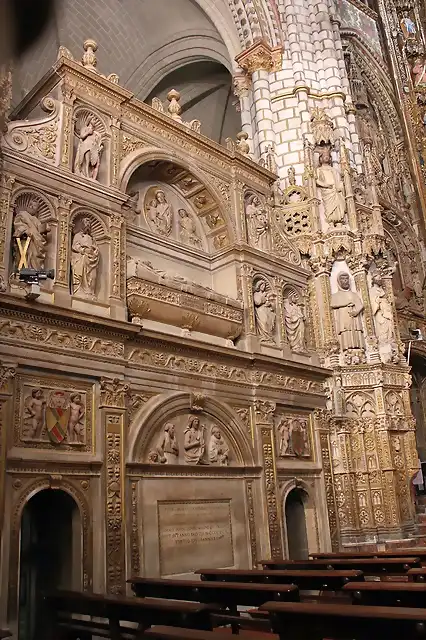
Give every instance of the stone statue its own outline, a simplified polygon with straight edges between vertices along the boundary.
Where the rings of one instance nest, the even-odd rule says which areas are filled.
[[[205,426],[200,424],[200,420],[197,416],[191,415],[188,419],[188,424],[185,430],[184,437],[185,463],[196,465],[209,464],[205,459],[206,444],[205,446]]]
[[[256,323],[261,342],[274,342],[274,334],[276,318],[275,302],[273,294],[267,290],[267,284],[265,280],[259,280],[255,285],[253,293],[253,299],[255,311]]]
[[[96,241],[91,234],[91,222],[89,218],[83,218],[80,230],[75,234],[72,244],[72,254],[71,258],[73,295],[79,294],[87,297],[94,298],[97,277],[97,273],[100,259],[100,252],[98,247]]]
[[[31,395],[25,401],[25,406],[26,414],[24,418],[25,422],[28,424],[29,430],[28,436],[32,439],[39,439],[42,434],[42,430],[44,426],[45,422],[46,400],[42,389],[38,388],[31,391]]]
[[[320,154],[319,161],[319,166],[317,173],[316,183],[319,190],[324,208],[325,218],[330,225],[338,225],[342,224],[345,218],[345,203],[343,182],[337,170],[332,167],[331,153],[329,149],[325,148]]]
[[[401,29],[405,40],[411,39],[415,39],[417,31],[416,26],[414,22],[409,15],[409,11],[404,11],[403,16],[400,22]]]
[[[158,232],[162,235],[169,236],[172,230],[173,216],[172,206],[167,201],[165,193],[163,190],[157,190],[154,195],[154,199],[148,204],[148,215],[149,219]]]
[[[376,335],[378,339],[379,345],[389,345],[394,336],[393,319],[393,311],[392,306],[387,297],[382,285],[381,277],[379,273],[375,273],[372,277],[372,285],[370,291],[371,306],[375,324],[376,331]]]
[[[283,420],[283,422],[279,425],[278,430],[280,436],[279,445],[279,456],[282,457],[289,455],[290,442],[291,430],[291,422],[288,420]]]
[[[343,271],[337,274],[337,282],[339,290],[331,296],[331,307],[335,310],[336,328],[340,343],[341,348],[343,352],[352,349],[364,349],[364,340],[361,315],[364,308],[363,303],[358,293],[351,291],[350,275]]]
[[[249,238],[255,247],[263,251],[269,251],[269,226],[268,213],[265,207],[262,203],[258,195],[254,194],[248,198],[246,205],[246,215],[248,223],[249,233]]]
[[[228,466],[229,456],[229,448],[227,444],[222,436],[221,431],[219,427],[215,425],[212,427],[210,440],[209,445],[209,459],[210,463],[217,464],[224,466]]]
[[[45,268],[45,262],[47,246],[47,236],[50,231],[50,226],[40,221],[38,215],[40,206],[37,200],[33,199],[25,206],[18,206],[13,222],[13,237],[21,240],[22,246],[25,247],[25,241],[29,238],[29,243],[26,254],[27,265],[29,269],[41,270]]]
[[[421,84],[426,84],[426,62],[420,58],[415,58],[414,64],[412,68],[413,78],[413,83],[415,87]]]
[[[79,175],[95,180],[98,176],[103,147],[101,134],[96,129],[96,119],[92,117],[82,126],[79,134],[75,132],[79,139],[74,165],[74,172]]]
[[[278,426],[279,440],[279,457],[285,457],[289,456],[306,457],[310,455],[310,449],[308,431],[308,424],[306,419],[293,416],[284,416]]]
[[[164,464],[178,464],[179,446],[176,438],[175,427],[173,423],[167,423],[164,428],[157,445],[157,451],[159,455],[160,462]]]
[[[288,341],[292,350],[297,353],[302,353],[306,351],[305,336],[305,319],[303,306],[299,301],[299,296],[295,291],[291,291],[284,299],[284,317],[286,330]]]
[[[70,395],[70,413],[68,423],[68,441],[71,443],[79,443],[83,442],[83,437],[85,425],[83,421],[85,414],[85,407],[80,393],[75,393]]]
[[[201,247],[201,240],[197,234],[196,224],[193,219],[188,212],[184,209],[179,209],[178,212],[179,217],[180,239],[186,244]]]

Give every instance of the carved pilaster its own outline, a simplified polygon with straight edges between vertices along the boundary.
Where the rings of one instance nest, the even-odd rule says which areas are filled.
[[[64,81],[61,87],[63,98],[63,105],[61,135],[61,146],[60,161],[63,168],[71,169],[73,149],[73,137],[74,133],[73,120],[73,107],[76,97],[74,93],[75,85],[68,81]]]
[[[274,426],[274,415],[276,407],[275,403],[265,400],[257,400],[255,404],[255,414],[256,426],[260,433],[261,439],[265,484],[265,492],[268,522],[271,557],[276,558],[282,557],[283,549],[281,519],[281,511],[279,508],[277,493],[276,471],[273,428]]]
[[[110,252],[111,277],[110,282],[110,297],[121,300],[124,294],[125,286],[125,275],[126,271],[125,258],[125,232],[124,217],[120,214],[112,214],[109,221],[110,225],[110,233],[111,237]]]
[[[69,246],[69,233],[70,211],[72,200],[64,195],[60,195],[58,199],[58,208],[57,212],[58,216],[58,249],[56,266],[55,283],[66,287],[68,286],[68,266],[69,262],[68,258]]]
[[[12,423],[12,417],[10,414],[12,410],[11,404],[13,396],[13,383],[16,373],[16,365],[11,363],[0,363],[0,542],[3,529],[4,507],[5,464],[6,465],[6,448],[7,425]]]
[[[330,438],[329,434],[330,426],[330,412],[323,410],[316,410],[314,414],[314,430],[318,433],[319,437],[320,448],[325,486],[325,491],[332,551],[339,551],[339,526],[337,514],[337,510],[332,463],[332,458],[330,450]]]
[[[11,242],[7,242],[10,238],[11,229],[8,229],[9,212],[13,186],[15,182],[15,178],[12,176],[4,174],[1,178],[0,214],[0,272],[4,283],[7,279],[9,255],[9,250],[5,250]]]
[[[110,163],[110,182],[111,186],[115,187],[118,185],[118,181],[120,146],[120,129],[121,125],[120,120],[116,118],[111,118],[111,140]]]

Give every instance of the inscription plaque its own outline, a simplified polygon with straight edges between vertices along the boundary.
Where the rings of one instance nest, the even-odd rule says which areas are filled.
[[[217,568],[232,567],[234,563],[230,500],[211,501],[207,500],[198,500],[194,501],[170,501],[158,502],[158,515],[160,550],[160,571],[162,576],[183,573],[188,573],[200,568]]]

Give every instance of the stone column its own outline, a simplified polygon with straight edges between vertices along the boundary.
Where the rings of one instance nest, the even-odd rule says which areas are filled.
[[[261,40],[253,45],[248,49],[237,56],[236,60],[239,65],[243,69],[251,76],[254,111],[254,118],[256,123],[257,141],[257,148],[254,149],[256,155],[260,158],[266,153],[271,146],[275,150],[275,135],[273,121],[269,75],[273,70],[280,68],[282,57],[282,51],[281,47],[273,48],[267,43]]]
[[[106,593],[125,594],[125,565],[126,529],[124,503],[125,471],[125,431],[126,403],[129,386],[120,379],[112,379],[102,378],[100,385],[101,396],[100,407],[102,411],[102,422],[105,434],[105,501],[106,551]]]
[[[250,148],[250,152],[254,153],[253,140],[253,130],[250,105],[250,97],[251,81],[248,75],[240,73],[235,75],[233,79],[234,85],[234,93],[240,102],[239,108],[240,107],[242,130],[248,135],[248,141]]]
[[[257,400],[255,403],[255,418],[257,435],[261,444],[265,484],[265,501],[268,520],[269,542],[271,558],[282,558],[283,550],[282,514],[278,500],[277,489],[274,434],[274,415],[276,407],[275,403],[265,400]]]

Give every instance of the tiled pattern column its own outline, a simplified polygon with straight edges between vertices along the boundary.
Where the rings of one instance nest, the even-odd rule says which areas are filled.
[[[256,125],[256,136],[254,152],[257,157],[261,157],[268,149],[271,145],[275,148],[275,136],[271,101],[270,78],[270,73],[281,65],[282,53],[280,48],[272,48],[263,41],[259,41],[245,51],[240,54],[236,59],[241,68],[245,70],[251,77],[253,102],[252,109],[252,117]]]

